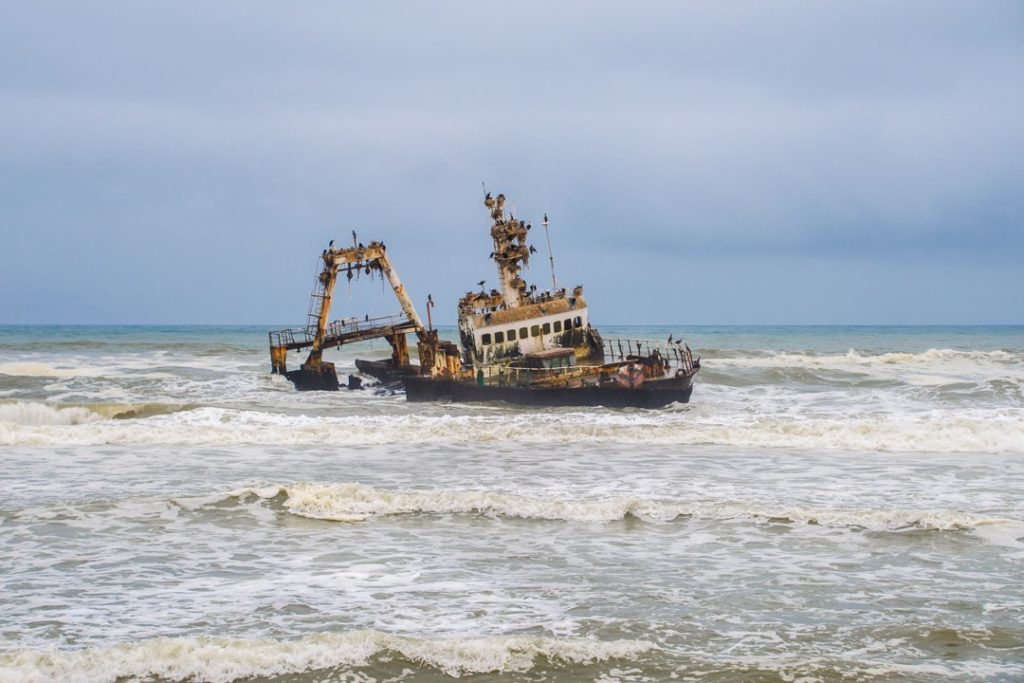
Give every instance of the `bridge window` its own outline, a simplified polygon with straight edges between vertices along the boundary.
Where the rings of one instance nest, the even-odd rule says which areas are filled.
[[[519,339],[527,339],[528,337],[528,331],[527,327],[523,327],[519,329]]]
[[[532,325],[530,331],[532,337],[536,337],[540,335],[540,326],[538,325]]]
[[[572,323],[571,319],[566,319],[564,322],[564,329],[567,331],[571,329],[572,327]]]
[[[577,327],[577,328],[582,326],[582,320],[580,316],[578,316],[574,318],[573,322],[575,327]]]
[[[481,341],[482,345],[490,345],[491,343],[491,334],[489,333],[484,333],[481,338]]]
[[[554,324],[554,328],[553,328],[555,333],[560,333],[562,330],[562,322],[560,321],[555,321]]]
[[[501,331],[497,331],[499,332],[494,333],[494,343],[499,344],[504,343],[504,333]]]
[[[507,340],[510,341],[515,341],[516,339],[516,331],[513,327],[513,329],[509,329],[507,332]]]
[[[547,322],[543,324],[543,334],[547,335],[551,333],[551,323]]]

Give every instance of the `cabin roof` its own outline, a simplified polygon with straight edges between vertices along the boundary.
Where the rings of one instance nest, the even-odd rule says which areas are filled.
[[[485,319],[486,313],[475,313],[471,318],[478,320],[474,327],[483,327],[526,322],[533,319],[562,314],[585,309],[586,304],[582,296],[575,297],[575,304],[564,298],[558,298],[547,301],[534,303],[528,303],[512,308],[491,312],[489,318]]]

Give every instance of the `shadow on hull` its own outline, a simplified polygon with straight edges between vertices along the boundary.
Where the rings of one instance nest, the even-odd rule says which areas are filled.
[[[553,407],[562,406],[583,407],[654,408],[663,407],[673,403],[688,403],[693,390],[693,374],[681,377],[649,382],[639,387],[632,388],[615,385],[572,387],[540,387],[480,385],[472,383],[423,377],[403,377],[402,382],[405,388],[408,401],[419,402],[446,400],[457,402],[502,402],[519,405]]]

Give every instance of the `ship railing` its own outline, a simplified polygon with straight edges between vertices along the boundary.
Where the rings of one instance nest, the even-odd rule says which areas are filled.
[[[270,346],[274,348],[287,347],[301,344],[312,343],[312,337],[305,328],[289,328],[269,332]]]
[[[330,322],[325,331],[325,337],[329,339],[352,335],[361,332],[390,327],[402,326],[409,322],[407,317],[401,313],[395,313],[373,317],[368,316],[360,317],[352,316]],[[270,346],[275,347],[286,347],[309,346],[313,344],[317,334],[317,328],[311,324],[300,328],[288,328],[269,332]]]
[[[691,372],[696,365],[690,348],[680,340],[671,342],[656,340],[628,338],[607,338],[603,340],[604,346],[604,357],[606,363],[621,363],[652,356],[657,352],[668,367],[674,366],[687,372]]]
[[[339,320],[333,321],[327,326],[327,337],[338,337],[349,334],[381,328],[403,325],[409,321],[406,316],[400,313],[396,313],[376,317],[364,316],[364,318],[350,317]]]

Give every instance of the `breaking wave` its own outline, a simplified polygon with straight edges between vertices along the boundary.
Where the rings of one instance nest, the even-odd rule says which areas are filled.
[[[919,353],[893,352],[874,354],[852,349],[844,353],[823,353],[788,351],[711,351],[709,357],[714,357],[716,364],[755,366],[849,366],[854,365],[865,366],[882,365],[886,366],[901,365],[942,365],[954,362],[1016,366],[1024,362],[1024,353],[1002,350],[980,351],[969,351],[933,348]]]
[[[656,647],[652,642],[624,640],[610,641],[513,636],[443,639],[414,638],[367,630],[341,633],[320,633],[293,640],[256,639],[248,640],[204,636],[155,639],[111,646],[68,651],[50,650],[24,650],[0,655],[0,681],[30,683],[69,680],[85,683],[108,683],[128,679],[229,683],[237,680],[368,665],[376,655],[395,655],[416,666],[432,668],[454,677],[476,673],[529,671],[540,657],[556,663],[589,664],[616,659],[635,659]]]
[[[148,444],[224,446],[254,444],[350,446],[413,443],[609,443],[667,445],[716,445],[742,447],[948,453],[1024,453],[1024,411],[1009,408],[1002,411],[881,415],[871,417],[733,414],[721,417],[699,406],[684,409],[628,413],[612,411],[457,415],[412,414],[323,417],[168,404],[102,407],[98,405],[60,407],[50,404],[19,402],[0,404],[0,445],[144,445]],[[149,417],[121,422],[102,419],[103,417]]]
[[[53,404],[23,401],[0,401],[0,443],[4,443],[3,437],[4,431],[3,423],[27,427],[83,425],[110,419],[124,419],[143,418],[176,413],[196,409],[199,405],[189,404],[145,403],[137,404],[102,403],[75,403]]]
[[[1024,536],[1024,522],[1000,518],[979,517],[958,511],[809,509],[797,507],[774,507],[736,502],[681,502],[628,497],[574,500],[483,491],[426,491],[381,489],[357,483],[322,484],[296,483],[245,488],[227,493],[228,498],[244,499],[251,496],[263,499],[279,499],[284,510],[298,516],[332,521],[357,522],[376,516],[418,514],[472,514],[542,520],[556,520],[580,522],[613,522],[630,516],[651,521],[668,521],[686,517],[717,520],[742,519],[865,529],[873,532],[909,529],[938,530],[971,530],[992,525],[1008,525]]]
[[[1024,382],[1024,353],[1005,351],[961,351],[950,349],[931,349],[918,353],[894,352],[871,354],[851,349],[845,353],[836,354],[786,351],[768,352],[749,351],[712,353],[706,364],[706,369],[726,385],[743,379],[732,374],[738,372],[763,371],[767,380],[783,383],[804,377],[815,379],[824,384],[846,385],[853,379],[881,381],[886,383],[933,386],[958,382],[981,383],[996,381]]]
[[[104,416],[96,412],[80,406],[57,406],[32,402],[9,402],[0,404],[0,430],[3,430],[3,423],[26,426],[61,425],[75,425],[102,420]]]

